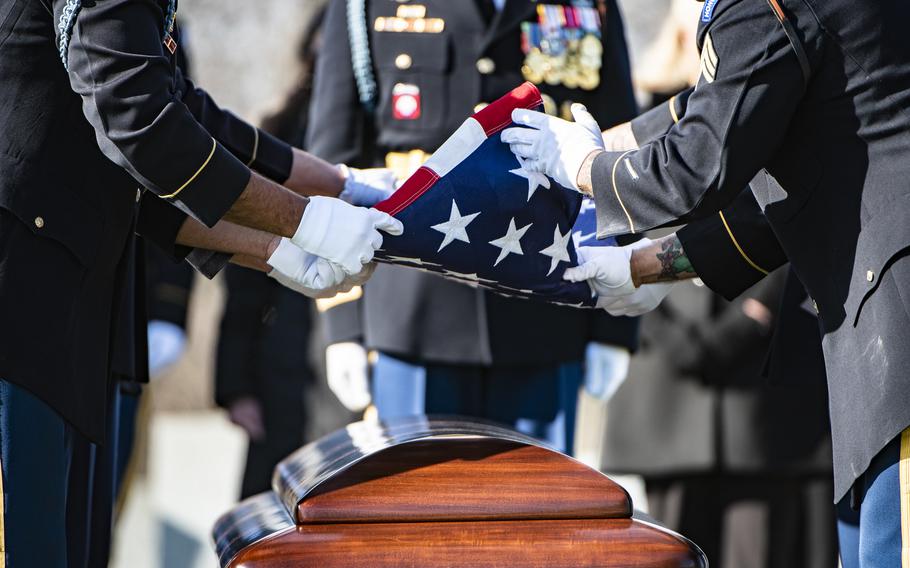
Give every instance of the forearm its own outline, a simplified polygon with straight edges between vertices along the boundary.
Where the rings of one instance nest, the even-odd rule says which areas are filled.
[[[291,237],[295,234],[307,204],[308,199],[255,173],[253,173],[246,187],[223,219],[234,224],[280,236]],[[241,251],[226,251],[230,252],[243,252]]]
[[[637,287],[643,284],[662,282],[669,282],[694,278],[698,276],[689,260],[677,235],[675,233],[659,239],[655,240],[648,246],[633,251],[630,262],[633,283]]]
[[[298,194],[306,196],[313,195],[322,195],[337,198],[344,188],[344,177],[339,168],[313,155],[298,149],[294,149],[291,173],[287,181],[283,185]]]
[[[220,222],[210,229],[192,218],[188,218],[177,233],[177,243],[186,246],[227,253],[235,255],[231,262],[245,266],[262,270],[267,270],[265,262],[279,244],[280,237],[266,232],[224,221]]]

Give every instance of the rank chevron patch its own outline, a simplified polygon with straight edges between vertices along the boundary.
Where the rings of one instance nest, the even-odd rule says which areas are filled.
[[[715,80],[719,60],[709,31],[706,35],[701,54],[701,74],[709,84]]]

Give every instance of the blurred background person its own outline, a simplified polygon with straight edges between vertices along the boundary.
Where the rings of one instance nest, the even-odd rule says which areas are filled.
[[[388,165],[404,180],[472,113],[529,79],[540,87],[548,113],[566,115],[572,102],[583,102],[604,127],[629,119],[636,112],[621,16],[614,0],[538,3],[527,0],[473,0],[453,3],[437,0],[415,3],[332,0],[326,18],[325,46],[318,62],[308,135],[308,149],[326,160],[362,166]],[[412,414],[457,414],[481,417],[505,423],[570,453],[573,446],[578,391],[583,381],[583,358],[588,343],[599,344],[591,358],[626,358],[636,339],[636,320],[511,299],[408,269],[380,266],[365,289],[319,303],[326,317],[329,346],[326,352],[328,382],[348,408],[359,410],[372,400],[380,418]],[[367,349],[377,352],[372,365],[372,398],[367,388]]]
[[[263,273],[234,265],[225,268],[226,302],[220,325],[215,374],[215,399],[217,404],[227,410],[231,421],[241,427],[249,439],[240,495],[242,499],[269,489],[273,470],[277,463],[309,440],[341,427],[358,418],[344,409],[316,377],[310,350],[313,340],[313,301],[283,286]],[[308,22],[298,52],[296,86],[288,95],[278,111],[264,120],[262,126],[264,130],[295,146],[302,146],[311,96],[313,67],[321,40],[321,29],[324,11],[319,9]]]
[[[837,542],[831,464],[826,385],[817,318],[803,307],[807,296],[794,276],[787,290],[786,321],[781,322],[779,308],[786,269],[764,280],[731,304],[696,281],[676,285],[657,310],[642,316],[641,349],[631,361],[629,377],[609,403],[603,471],[641,474],[644,478],[649,514],[693,540],[705,551],[712,565],[724,568],[832,567],[837,563]],[[785,357],[785,368],[776,369],[773,383],[762,376],[774,326],[785,323],[791,345]]]

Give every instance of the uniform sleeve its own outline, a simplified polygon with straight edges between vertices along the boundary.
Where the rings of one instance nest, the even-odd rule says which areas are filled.
[[[248,183],[251,171],[200,124],[183,101],[184,94],[169,53],[162,42],[165,15],[160,4],[152,0],[98,0],[90,4],[84,2],[74,18],[68,49],[63,50],[72,89],[82,97],[84,115],[95,129],[100,148],[108,158],[126,169],[144,186],[209,226],[214,225],[231,207]],[[55,4],[58,21],[65,21],[68,3],[59,0]]]
[[[702,54],[702,73],[697,86],[688,99],[685,115],[663,136],[631,152],[606,152],[595,158],[592,174],[593,186],[597,209],[599,237],[640,232],[677,221],[686,221],[715,212],[731,202],[773,155],[781,143],[804,88],[802,70],[787,37],[773,13],[765,3],[748,0],[730,0],[717,4],[714,20],[699,32]]]
[[[292,150],[288,144],[240,119],[230,112],[220,108],[205,91],[196,88],[178,67],[178,81],[184,94],[183,102],[199,123],[222,145],[241,162],[277,183],[284,183],[290,177],[292,161]]]
[[[673,96],[666,102],[656,106],[635,118],[631,122],[631,127],[636,140],[640,146],[650,143],[666,135],[671,128],[685,115],[688,99],[695,88],[690,88]]]
[[[787,261],[787,257],[749,188],[743,190],[730,206],[711,216],[691,223],[676,233],[697,274],[714,291],[729,300],[736,297]]]
[[[306,143],[307,151],[331,163],[356,163],[362,148],[362,129],[367,118],[359,101],[355,79],[353,74],[347,22],[345,0],[331,0],[326,13],[322,34],[323,42],[316,65],[312,98],[310,103]]]

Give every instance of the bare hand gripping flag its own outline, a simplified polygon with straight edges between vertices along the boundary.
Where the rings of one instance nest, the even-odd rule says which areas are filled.
[[[567,268],[577,265],[576,246],[616,245],[613,239],[597,241],[594,237],[596,226],[593,202],[539,173],[527,171],[500,138],[500,132],[511,125],[511,112],[517,108],[540,110],[542,106],[541,94],[531,83],[525,83],[467,119],[451,137],[391,197],[375,206],[401,220],[405,229],[403,235],[396,237],[385,235],[382,249],[375,255],[378,261],[424,270],[471,285],[483,287],[507,296],[541,300],[576,307],[594,307],[595,300],[587,283],[568,283],[562,277]]]

